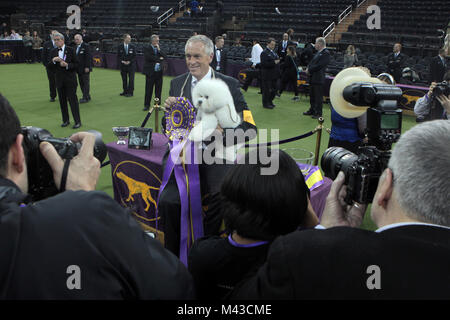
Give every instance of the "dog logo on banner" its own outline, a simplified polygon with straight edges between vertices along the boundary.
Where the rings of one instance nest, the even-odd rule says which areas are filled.
[[[0,51],[0,61],[3,62],[7,62],[13,59],[13,55],[11,51],[7,49]]]
[[[400,101],[400,105],[406,109],[411,110],[413,110],[416,102],[418,99],[424,95],[424,92],[419,90],[405,90]]]
[[[93,56],[93,63],[95,67],[100,67],[102,66],[102,62],[103,62],[100,56]]]
[[[126,160],[119,163],[116,166],[113,173],[113,181],[119,193],[120,203],[125,207],[131,208],[133,214],[142,222],[148,225],[153,226],[156,219],[156,200],[160,188],[161,180],[152,170],[140,163]],[[146,181],[140,181],[133,177],[146,177]]]

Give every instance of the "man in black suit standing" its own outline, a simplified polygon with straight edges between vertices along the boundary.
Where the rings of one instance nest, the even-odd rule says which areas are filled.
[[[320,37],[316,39],[315,48],[317,51],[310,63],[308,65],[306,72],[309,76],[310,92],[310,109],[302,114],[307,115],[311,115],[313,119],[317,119],[322,116],[323,96],[323,88],[325,81],[325,71],[330,61],[330,54],[326,47],[326,42],[324,38]]]
[[[78,66],[77,70],[79,83],[83,96],[78,103],[85,103],[91,100],[90,91],[90,73],[92,70],[92,58],[89,45],[83,41],[83,37],[79,34],[74,35],[74,39],[76,46],[76,53],[78,61]]]
[[[165,57],[164,53],[160,51],[159,40],[159,35],[151,35],[151,45],[145,49],[144,54],[144,62],[143,73],[146,77],[145,95],[144,106],[144,111],[148,111],[150,107],[153,92],[153,88],[155,88],[155,96],[161,103],[161,94],[163,83],[163,75],[162,62],[164,61]]]
[[[375,232],[357,228],[362,224],[366,206],[359,204],[347,205],[343,200],[347,191],[344,186],[345,176],[341,171],[333,184],[327,199],[320,225],[314,229],[298,231],[278,238],[272,243],[265,263],[253,276],[237,287],[231,299],[271,300],[312,299],[434,299],[450,300],[450,203],[448,199],[450,180],[448,166],[450,138],[450,120],[435,120],[416,125],[400,137],[394,148],[387,167],[380,178],[371,208],[371,218],[378,228]]]
[[[215,71],[210,66],[214,53],[214,46],[211,40],[207,37],[203,35],[197,35],[188,39],[185,49],[186,62],[189,72],[172,79],[169,92],[169,97],[165,100],[164,107],[170,110],[176,101],[176,97],[186,97],[193,105],[192,95],[192,91],[196,84],[203,79],[219,79],[224,81],[227,85],[230,91],[237,112],[243,120],[234,130],[243,130],[250,140],[256,136],[256,126],[247,119],[246,114],[251,114],[248,109],[247,104],[240,89],[240,85],[238,80]],[[178,256],[180,248],[180,219],[181,205],[179,193],[176,181],[172,173],[168,183],[160,195],[160,200],[158,204],[158,210],[165,235],[165,246],[168,249]],[[211,194],[218,192],[218,188],[228,166],[220,164],[199,164],[201,190],[202,195]],[[225,133],[234,129],[217,127],[217,130],[224,135],[224,145],[226,145]],[[205,234],[208,234],[209,229],[205,226]]]
[[[280,75],[280,58],[274,51],[276,44],[275,38],[268,38],[267,46],[261,54],[260,58],[261,58],[260,66],[261,70],[261,77],[262,103],[264,108],[271,109],[275,107],[273,100],[277,92],[277,81]]]
[[[131,37],[129,34],[125,34],[123,38],[124,40],[123,44],[119,45],[118,50],[118,63],[121,74],[123,85],[123,91],[120,95],[122,96],[131,97],[133,96],[134,88],[134,80],[136,67],[135,63],[136,57],[136,49],[134,45],[130,43],[131,41]]]
[[[65,45],[63,35],[57,32],[53,33],[53,39],[57,47],[50,52],[50,59],[49,66],[55,70],[55,77],[63,122],[61,126],[65,127],[70,124],[67,103],[69,101],[72,113],[75,123],[73,127],[75,129],[81,127],[81,123],[77,95],[76,96],[77,84],[76,71],[78,67],[78,62],[75,50],[71,47]]]
[[[47,75],[49,83],[50,97],[50,102],[54,102],[57,94],[56,90],[55,79],[55,74],[54,69],[49,66],[50,58],[50,53],[56,46],[53,39],[53,33],[57,31],[51,30],[49,35],[50,39],[43,44],[42,57],[42,62],[46,70]]]
[[[402,71],[405,64],[406,59],[407,59],[405,55],[401,53],[402,45],[399,43],[395,43],[393,48],[393,52],[388,55],[387,60],[387,65],[389,72],[394,78],[397,83],[398,83],[402,76]]]
[[[282,41],[278,44],[277,53],[280,58],[280,59],[282,63],[287,53],[287,50],[288,46],[295,44],[293,42],[289,40],[289,37],[287,33],[285,33],[284,32]]]
[[[218,36],[215,38],[214,55],[211,64],[211,66],[214,70],[223,74],[226,74],[227,61],[227,57],[226,53],[223,48],[224,46],[224,39],[222,36]]]
[[[438,83],[443,81],[444,75],[446,72],[448,67],[447,64],[445,57],[445,49],[440,49],[439,52],[438,56],[434,57],[431,61],[430,66],[430,78],[431,76],[430,82],[436,82]]]

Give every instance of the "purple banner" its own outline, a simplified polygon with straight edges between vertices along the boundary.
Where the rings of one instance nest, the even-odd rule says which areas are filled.
[[[114,142],[107,144],[109,156],[111,162],[112,178],[114,190],[114,199],[124,207],[130,208],[134,216],[141,222],[151,227],[156,227],[156,202],[161,182],[163,171],[162,164],[164,155],[167,149],[168,140],[163,134],[152,133],[152,146],[150,150],[144,150],[128,149],[127,145],[119,145]]]

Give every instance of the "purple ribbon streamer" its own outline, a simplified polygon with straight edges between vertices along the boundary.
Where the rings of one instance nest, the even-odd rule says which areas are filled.
[[[163,175],[163,179],[158,196],[158,204],[159,202],[161,193],[167,185],[173,170],[179,191],[181,205],[180,224],[180,259],[187,267],[187,258],[188,252],[194,241],[203,235],[203,228],[199,168],[195,156],[195,146],[193,142],[184,143],[177,140],[170,142],[170,149],[171,149]],[[187,152],[189,159],[188,163],[184,165],[178,162],[180,154],[183,149]],[[158,210],[156,210],[156,217],[158,217]],[[189,147],[184,148],[185,144]],[[158,229],[158,224],[155,225]]]

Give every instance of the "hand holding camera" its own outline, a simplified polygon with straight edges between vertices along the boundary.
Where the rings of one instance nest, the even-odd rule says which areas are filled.
[[[329,193],[327,197],[325,207],[320,224],[326,228],[339,226],[358,227],[362,224],[367,205],[360,204],[355,202],[353,205],[349,205],[344,199],[346,198],[347,188],[344,184],[345,180],[345,174],[341,171],[337,176],[332,185]]]
[[[95,142],[95,137],[93,134],[85,132],[75,133],[70,139],[74,142],[77,142],[81,143],[81,148],[78,154],[71,161],[69,166],[66,186],[66,190],[80,190],[91,191],[95,189],[100,173],[100,162],[93,154]],[[65,160],[61,158],[53,145],[48,142],[42,142],[40,145],[40,151],[51,167],[53,172],[54,181],[58,189],[60,188],[60,184]]]

